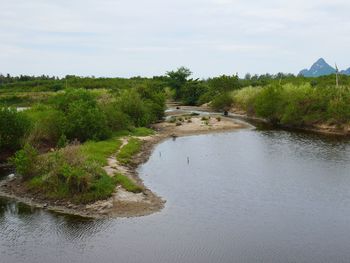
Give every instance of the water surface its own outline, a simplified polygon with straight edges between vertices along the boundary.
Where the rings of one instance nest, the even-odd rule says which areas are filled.
[[[185,137],[165,141],[156,147],[149,161],[139,169],[146,185],[167,200],[166,206],[161,212],[141,218],[101,220],[85,220],[80,218],[61,215],[31,208],[8,200],[0,199],[0,262],[186,262],[350,262],[350,144],[348,140],[281,131],[266,131],[243,130],[235,132]]]

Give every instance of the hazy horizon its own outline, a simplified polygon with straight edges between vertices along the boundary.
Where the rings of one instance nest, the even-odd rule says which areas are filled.
[[[135,1],[89,0],[85,1],[77,0],[73,1],[15,0],[10,2],[0,1],[2,9],[0,16],[0,73],[18,74],[63,76],[70,74],[101,77],[121,77],[162,75],[167,71],[183,66],[190,68],[196,77],[203,78],[225,74],[239,74],[242,78],[246,73],[257,74],[283,72],[297,74],[301,69],[310,67],[321,56],[332,66],[336,63],[341,70],[350,67],[350,60],[345,56],[350,42],[350,21],[346,12],[350,9],[350,2],[343,0],[328,1],[324,0],[313,0],[305,2],[300,0],[291,1],[223,0]]]

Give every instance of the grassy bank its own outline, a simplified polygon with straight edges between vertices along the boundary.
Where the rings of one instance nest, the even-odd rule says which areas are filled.
[[[131,161],[133,156],[139,152],[141,150],[142,144],[140,140],[136,138],[130,138],[127,144],[121,148],[117,156],[117,159],[120,163],[125,164],[130,164]]]
[[[350,123],[350,89],[347,87],[342,87],[336,88],[332,87],[316,88],[308,84],[298,85],[287,84],[282,86],[252,87],[248,87],[231,93],[233,102],[231,106],[244,111],[251,115],[264,118],[275,124],[279,124],[289,126],[301,127],[323,123],[323,124],[336,125],[340,127]]]
[[[21,174],[24,180],[24,184],[30,192],[42,198],[53,200],[70,201],[74,203],[89,203],[110,197],[115,191],[115,186],[120,184],[125,190],[136,193],[142,192],[142,188],[137,185],[125,175],[117,174],[114,176],[108,176],[102,168],[107,165],[107,158],[113,155],[119,151],[118,158],[122,164],[129,164],[132,158],[141,149],[141,142],[138,138],[129,137],[129,143],[121,149],[122,141],[122,137],[134,135],[139,136],[146,136],[152,134],[152,130],[145,128],[139,128],[131,131],[122,131],[115,134],[112,138],[102,141],[88,141],[82,144],[72,144],[48,153],[40,154],[34,147],[27,145],[20,151],[15,156],[12,161],[16,167],[17,173]]]
[[[121,185],[124,189],[130,192],[137,193],[138,193],[142,192],[142,188],[134,183],[133,181],[126,176],[122,174],[117,174],[116,176],[115,174],[115,179],[117,183],[117,184]]]
[[[89,203],[94,201],[108,198],[113,193],[117,183],[115,179],[107,175],[100,165],[98,161],[89,159],[82,151],[83,146],[77,145],[71,145],[59,150],[41,155],[36,152],[34,148],[27,146],[16,154],[13,161],[16,166],[17,173],[21,174],[23,178],[23,183],[32,194],[40,198],[53,200],[70,201],[73,203]],[[118,140],[114,145],[117,150],[118,144]]]
[[[160,79],[134,78],[129,79],[113,78],[84,78],[73,76],[67,76],[63,79],[45,76],[35,77],[27,76],[13,77],[0,75],[0,156],[6,157],[17,152],[11,159],[16,169],[16,173],[22,176],[21,186],[38,198],[63,201],[69,201],[75,203],[88,203],[98,200],[105,199],[113,193],[118,183],[128,190],[135,192],[141,191],[134,183],[121,175],[114,176],[107,175],[103,167],[107,165],[107,158],[117,152],[121,146],[121,136],[147,136],[153,134],[152,130],[144,128],[163,118],[165,107],[164,81]],[[121,151],[120,157],[125,164],[130,162],[133,155],[137,152],[141,142],[136,139],[130,139],[130,144]],[[21,113],[15,109],[20,106],[25,106],[31,108]]]

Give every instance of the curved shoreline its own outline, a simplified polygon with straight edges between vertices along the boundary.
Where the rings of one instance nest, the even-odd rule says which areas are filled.
[[[193,122],[189,123],[184,123],[180,126],[164,122],[153,125],[153,127],[156,131],[155,135],[142,138],[143,143],[141,151],[133,157],[132,164],[123,167],[137,184],[143,187],[143,192],[137,194],[128,192],[118,186],[113,196],[106,200],[102,200],[86,205],[78,205],[63,201],[54,201],[42,199],[28,192],[19,190],[21,181],[17,178],[7,179],[0,181],[0,196],[20,202],[36,208],[41,208],[60,213],[90,218],[132,217],[148,215],[159,211],[163,208],[166,201],[164,200],[144,185],[143,180],[139,177],[138,169],[143,163],[147,162],[152,153],[155,146],[163,141],[172,137],[176,137],[205,134],[221,132],[226,132],[244,128],[248,128],[248,125],[236,122],[232,119],[223,117],[219,122],[214,117],[218,115],[211,115],[213,117],[210,124],[203,124],[199,117],[193,118]]]

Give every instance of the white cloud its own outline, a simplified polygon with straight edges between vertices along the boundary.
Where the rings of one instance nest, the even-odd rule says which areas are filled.
[[[162,0],[50,0],[0,0],[1,11],[0,16],[0,72],[40,74],[121,75],[121,76],[162,74],[173,67],[184,65],[189,66],[200,78],[217,74],[238,72],[243,74],[247,71],[254,73],[285,71],[297,72],[301,68],[307,66],[320,56],[329,58],[330,62],[337,60],[340,65],[350,66],[350,59],[346,56],[350,42],[350,21],[346,10],[350,10],[350,2],[343,0],[292,0],[264,0],[180,0],[176,1]]]

